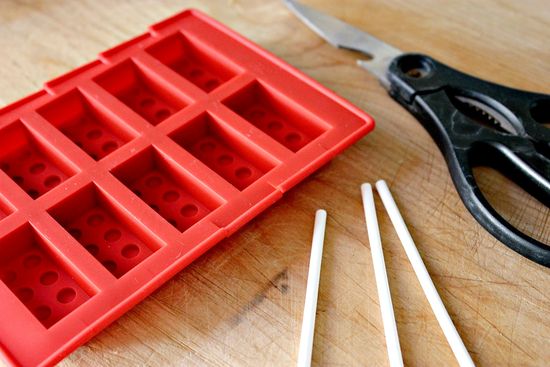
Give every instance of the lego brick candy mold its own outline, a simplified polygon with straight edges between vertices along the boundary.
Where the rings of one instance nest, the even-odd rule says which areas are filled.
[[[0,351],[3,359],[13,365],[53,365],[110,323],[199,256],[279,199],[282,194],[373,128],[372,118],[288,65],[200,12],[185,11],[150,27],[148,32],[100,54],[94,61],[45,84],[44,89],[0,110],[0,321]]]

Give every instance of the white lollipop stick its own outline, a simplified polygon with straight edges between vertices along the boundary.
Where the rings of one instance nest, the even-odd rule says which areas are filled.
[[[306,292],[301,334],[297,366],[300,367],[309,367],[311,363],[313,342],[316,313],[319,283],[321,265],[326,222],[327,214],[325,210],[320,209],[316,211],[314,228]]]
[[[386,341],[389,363],[391,367],[403,367],[403,362],[394,314],[389,286],[382,247],[379,229],[372,190],[372,186],[365,182],[361,187],[365,217],[371,251],[376,282],[382,318]]]
[[[475,366],[443,303],[426,268],[395,202],[385,181],[381,180],[376,183],[376,187],[405,251],[408,258],[440,326],[458,362],[461,367],[473,367]]]

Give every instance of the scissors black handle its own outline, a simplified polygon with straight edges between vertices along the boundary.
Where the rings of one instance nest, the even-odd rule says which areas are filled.
[[[550,122],[550,95],[540,94],[513,89],[475,78],[447,66],[425,55],[405,54],[394,59],[389,67],[387,76],[390,83],[390,94],[419,120],[431,135],[444,155],[454,183],[465,206],[482,226],[503,243],[520,254],[546,267],[550,267],[550,246],[524,234],[499,215],[484,197],[477,184],[473,172],[473,166],[488,166],[499,171],[522,187],[546,206],[550,208],[550,130],[542,125]]]

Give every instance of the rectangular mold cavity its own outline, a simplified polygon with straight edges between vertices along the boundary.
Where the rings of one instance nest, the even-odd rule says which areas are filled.
[[[237,74],[234,70],[219,60],[220,56],[214,54],[215,50],[209,49],[181,33],[176,34],[167,38],[148,48],[147,51],[154,57],[191,82],[206,92],[210,92]]]
[[[0,278],[6,285],[45,327],[49,328],[89,299],[93,293],[89,287],[85,291],[75,279],[74,274],[70,274],[62,264],[54,259],[47,247],[43,238],[27,223],[0,239]]]
[[[95,160],[99,160],[111,153],[130,140],[134,137],[130,130],[119,122],[114,121],[107,111],[102,110],[101,107],[86,98],[77,90],[73,90],[41,108],[38,112],[47,120],[63,132],[71,140]]]
[[[224,203],[222,199],[183,169],[174,163],[154,148],[150,147],[140,153],[113,170],[113,174],[146,203],[171,224],[179,230],[183,232],[199,221],[209,213]]]
[[[187,105],[187,103],[180,98],[172,94],[151,72],[144,70],[139,67],[132,61],[128,60],[113,68],[95,79],[97,83],[120,100],[153,125],[157,125],[164,120]]]
[[[269,89],[258,82],[254,82],[246,87],[238,93],[224,101],[226,105],[242,117],[263,131],[277,141],[292,151],[296,152],[327,130],[321,122],[310,116],[304,111],[303,107],[274,90]]]
[[[192,154],[234,186],[241,191],[257,180],[274,167],[266,153],[259,150],[243,135],[237,133],[207,113],[204,113],[175,131],[171,136],[177,143]]]
[[[49,210],[50,214],[93,256],[109,271],[118,279],[144,260],[162,246],[139,224],[127,216],[124,209],[120,207],[111,199],[92,183],[85,187]]]
[[[24,190],[33,198],[36,198],[50,190],[75,173],[64,160],[42,141],[32,133],[19,121],[9,125],[0,131],[0,168],[8,175]]]

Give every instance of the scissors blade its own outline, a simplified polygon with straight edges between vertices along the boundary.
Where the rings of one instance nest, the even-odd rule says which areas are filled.
[[[368,56],[369,60],[358,60],[359,65],[378,77],[382,85],[389,89],[389,83],[386,76],[386,72],[391,61],[397,56],[402,54],[402,51],[380,40],[375,37],[348,24],[338,19],[301,4],[293,0],[283,0],[289,9],[311,29],[330,44],[336,47],[360,52]]]

